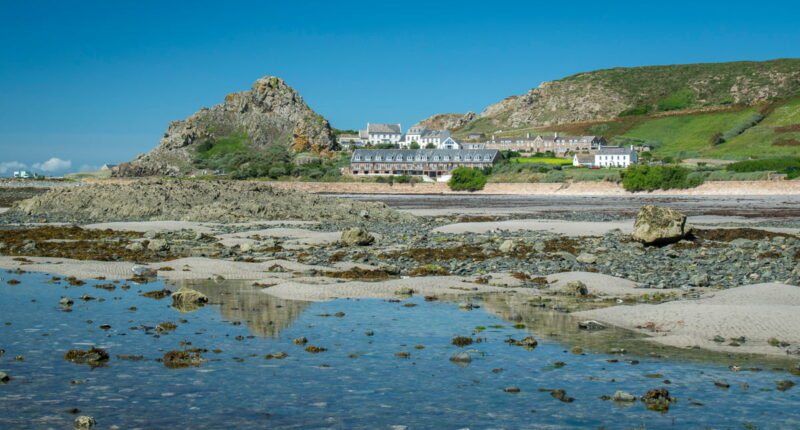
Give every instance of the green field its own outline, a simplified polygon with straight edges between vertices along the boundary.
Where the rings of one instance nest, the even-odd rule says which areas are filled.
[[[717,158],[731,155],[745,157],[756,157],[786,155],[800,155],[800,98],[795,98],[776,108],[760,123],[730,141],[719,145],[706,151],[704,155]],[[792,125],[797,125],[797,127],[790,127],[785,131],[779,128]]]
[[[572,159],[558,158],[524,158],[520,157],[518,158],[513,158],[509,161],[516,163],[542,163],[549,164],[572,165]]]
[[[656,118],[646,120],[633,127],[623,137],[633,138],[664,143],[653,151],[661,155],[674,155],[681,151],[695,152],[702,154],[713,146],[709,141],[716,133],[725,132],[757,111],[756,107],[742,110]]]

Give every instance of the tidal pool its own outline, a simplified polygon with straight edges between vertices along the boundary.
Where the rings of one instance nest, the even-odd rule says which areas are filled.
[[[13,378],[0,386],[0,428],[68,428],[77,415],[93,415],[100,428],[394,428],[554,428],[626,428],[800,429],[800,387],[778,391],[776,380],[800,381],[786,371],[767,365],[761,371],[729,370],[724,360],[670,359],[642,354],[609,354],[607,339],[621,334],[617,332],[574,334],[558,333],[561,316],[544,325],[537,313],[519,315],[504,297],[473,298],[480,308],[461,311],[457,301],[424,301],[420,296],[400,301],[368,299],[312,303],[276,299],[263,290],[238,282],[192,284],[211,298],[211,304],[186,314],[170,307],[170,298],[159,300],[139,296],[143,292],[164,288],[162,281],[141,285],[90,280],[78,287],[51,280],[50,275],[3,273],[0,290],[0,370]],[[599,398],[623,390],[638,396],[653,388],[666,388],[677,401],[665,412],[650,411],[639,401],[623,405]],[[169,369],[158,360],[168,351],[203,347],[205,363],[197,367]],[[104,347],[112,358],[101,368],[64,361],[66,350]],[[540,343],[533,351],[507,343],[508,338],[520,339],[532,334]],[[461,350],[470,353],[473,362],[463,367],[448,359]],[[550,389],[562,389],[575,400],[568,404],[551,397]],[[460,348],[450,343],[453,336],[469,336],[477,342]],[[62,295],[75,300],[69,311],[58,304]],[[168,321],[178,328],[160,332],[153,327]],[[288,353],[285,359],[264,359],[265,354]],[[304,349],[311,344],[328,350],[313,354]],[[292,338],[307,337],[308,345],[295,345]],[[570,351],[578,344],[585,347],[582,355]],[[726,381],[730,388],[719,388],[713,381]],[[517,395],[503,391],[509,387],[519,387]],[[143,356],[134,361],[117,356]],[[12,278],[22,282],[13,286],[6,282]],[[80,300],[85,293],[97,300]]]

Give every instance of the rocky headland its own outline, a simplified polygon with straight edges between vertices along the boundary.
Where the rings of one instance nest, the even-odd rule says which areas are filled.
[[[235,144],[242,147],[234,149],[252,149],[263,151],[272,146],[289,148],[295,152],[311,151],[320,152],[334,148],[336,144],[328,120],[312,110],[295,90],[278,77],[265,76],[254,83],[249,91],[227,94],[223,103],[209,108],[203,108],[185,120],[174,121],[169,124],[158,146],[148,154],[142,154],[130,162],[120,164],[113,169],[113,176],[126,177],[175,174],[181,176],[197,169],[193,164],[205,144],[208,148],[216,142],[224,141],[228,145]]]

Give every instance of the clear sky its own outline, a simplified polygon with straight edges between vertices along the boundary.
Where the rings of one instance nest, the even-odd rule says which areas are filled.
[[[360,2],[299,0],[267,1],[122,1],[0,0],[0,176],[15,166],[32,166],[55,173],[125,161],[154,148],[170,121],[185,118],[203,106],[219,104],[227,93],[245,90],[260,76],[277,75],[299,91],[309,105],[338,128],[360,128],[368,122],[400,122],[404,128],[435,113],[478,111],[508,95],[521,94],[543,82],[581,72],[610,67],[800,57],[800,7],[797,1],[560,2],[556,1]]]

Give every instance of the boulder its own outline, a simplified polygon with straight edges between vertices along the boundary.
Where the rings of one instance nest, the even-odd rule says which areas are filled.
[[[465,352],[457,352],[451,356],[449,360],[454,363],[461,367],[465,367],[471,363],[472,359],[469,353]]]
[[[408,296],[413,295],[415,291],[412,288],[408,287],[399,287],[399,288],[395,290],[394,294],[397,296]]]
[[[133,252],[140,252],[144,250],[145,249],[141,242],[136,241],[138,242],[133,242],[129,244],[124,248],[127,250]]]
[[[606,326],[599,322],[594,320],[586,320],[578,323],[578,325],[579,329],[586,330],[602,330],[606,328]]]
[[[354,228],[349,228],[343,231],[341,235],[341,242],[346,245],[351,246],[365,246],[374,243],[375,237],[371,235],[368,231],[362,228],[356,227],[352,227]]]
[[[65,360],[78,364],[88,364],[91,366],[99,366],[108,361],[110,357],[108,353],[102,348],[93,347],[86,351],[80,350],[69,350],[64,355]]]
[[[80,416],[75,419],[73,423],[73,427],[78,430],[88,430],[94,428],[96,424],[96,420],[90,416]]]
[[[132,268],[131,270],[134,276],[141,277],[156,277],[158,272],[154,269],[145,266],[137,265]]]
[[[689,282],[688,280],[689,285],[696,287],[705,287],[709,285],[710,281],[709,277],[707,273],[700,273],[690,277]]]
[[[169,250],[169,246],[166,240],[162,239],[153,239],[148,243],[147,248],[148,250],[157,252]]]
[[[10,377],[4,372],[0,372],[0,383],[4,383],[9,381],[10,379]]]
[[[636,398],[635,396],[629,393],[624,391],[618,390],[613,394],[612,399],[613,401],[618,402],[633,402],[637,399]]]
[[[674,209],[658,207],[653,205],[645,205],[640,210],[636,218],[631,235],[633,239],[648,245],[660,245],[677,242],[686,236],[688,232],[686,225],[686,215]]]
[[[172,306],[180,312],[183,313],[191,312],[197,310],[209,301],[208,297],[199,291],[193,290],[186,287],[182,287],[176,292],[171,294],[173,303]]]
[[[500,245],[499,250],[500,252],[507,253],[513,252],[516,248],[517,247],[514,241],[509,239],[510,240],[506,240]]]
[[[575,296],[584,296],[588,295],[588,287],[582,282],[577,280],[568,282],[565,286],[560,289],[559,292],[566,295]]]
[[[598,258],[596,255],[589,253],[582,253],[575,259],[579,262],[585,264],[592,264],[596,262]]]

